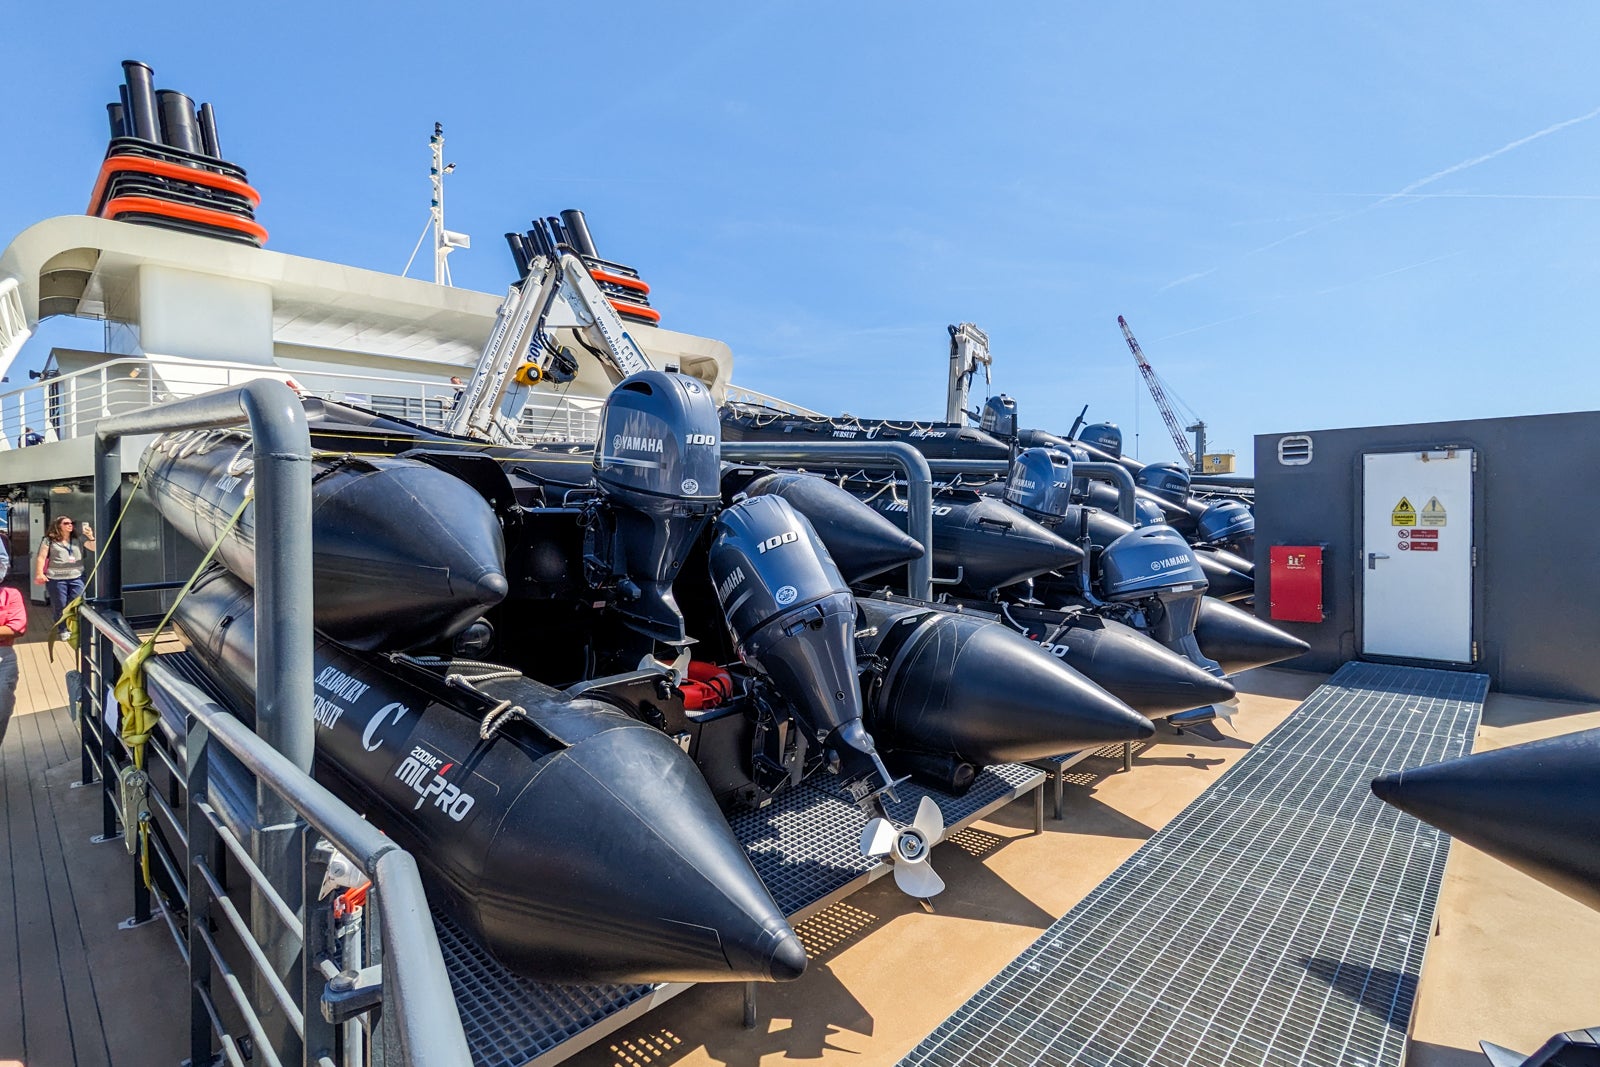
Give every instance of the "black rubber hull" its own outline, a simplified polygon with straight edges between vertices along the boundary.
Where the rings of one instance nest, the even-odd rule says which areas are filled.
[[[1417,768],[1377,779],[1372,784],[1373,792],[1382,800],[1430,824],[1595,909],[1600,909],[1600,728]]]
[[[320,631],[352,649],[400,650],[450,637],[508,594],[504,544],[497,516],[483,497],[465,482],[429,465],[402,459],[380,458],[339,461],[316,460],[312,492],[312,521],[315,624]],[[203,550],[212,546],[251,487],[251,446],[244,435],[211,433],[162,437],[146,451],[141,467],[142,489],[179,533]],[[257,531],[253,503],[222,543],[217,557],[236,577],[253,582]]]
[[[1038,759],[1088,747],[1150,737],[1155,729],[1146,717],[1016,633],[986,618],[863,598],[856,602],[866,628],[878,631],[864,640],[867,652],[885,657],[883,680],[868,693],[867,727],[883,746],[953,757],[973,765]]]
[[[1309,644],[1233,605],[1209,596],[1201,599],[1194,635],[1201,651],[1209,658],[1219,663],[1227,674],[1294,659],[1310,650]]]
[[[507,966],[535,980],[560,983],[773,980],[796,978],[806,964],[804,950],[752,868],[693,763],[665,734],[603,704],[561,693],[525,679],[482,683],[485,693],[525,708],[533,725],[512,720],[488,741],[480,740],[481,710],[463,711],[461,697],[419,672],[404,677],[384,661],[357,656],[319,639],[316,650],[317,777],[417,858],[432,898],[443,903]],[[249,712],[254,686],[252,593],[229,575],[216,572],[185,599],[177,618],[195,653]]]
[[[1137,630],[1087,612],[1070,613],[1014,605],[1007,610],[1013,619],[1027,627],[1027,638],[1148,718],[1159,719],[1181,712],[1228,701],[1237,695],[1234,687]]]
[[[933,504],[933,561],[936,580],[954,584],[979,595],[1059,569],[1073,567],[1083,559],[1082,549],[995,498],[970,493],[934,495]],[[866,503],[901,530],[909,529],[908,506],[885,491],[876,493]]]
[[[1253,568],[1238,566],[1242,561],[1231,553],[1207,547],[1193,547],[1193,555],[1203,570],[1208,584],[1207,596],[1232,603],[1248,599],[1254,596],[1255,584]]]

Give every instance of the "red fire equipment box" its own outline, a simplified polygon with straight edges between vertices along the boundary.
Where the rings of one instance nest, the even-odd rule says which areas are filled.
[[[1323,598],[1323,547],[1319,545],[1303,546],[1287,546],[1275,545],[1270,547],[1270,616],[1273,620],[1318,623],[1324,621]]]

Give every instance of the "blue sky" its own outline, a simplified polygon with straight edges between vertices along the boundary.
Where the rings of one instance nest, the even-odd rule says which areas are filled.
[[[457,284],[498,292],[512,273],[500,234],[567,207],[584,208],[603,255],[639,267],[668,326],[728,341],[741,383],[826,411],[923,419],[943,413],[947,324],[970,319],[991,335],[996,388],[1018,397],[1024,424],[1064,430],[1078,410],[1140,429],[1143,459],[1173,456],[1115,323],[1125,314],[1162,378],[1210,424],[1213,446],[1248,453],[1255,432],[1595,408],[1600,274],[1600,83],[1593,77],[1600,9],[1588,4],[886,4],[276,4],[246,22],[231,9],[95,3],[8,11],[8,165],[0,168],[0,243],[44,216],[82,211],[105,147],[104,102],[114,99],[124,57],[149,61],[158,81],[216,105],[225,155],[249,170],[275,250],[398,272],[427,218],[427,135],[440,120],[457,170],[447,182],[448,222],[476,244],[451,259]]]

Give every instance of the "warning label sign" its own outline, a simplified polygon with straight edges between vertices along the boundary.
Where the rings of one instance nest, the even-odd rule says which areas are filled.
[[[1410,543],[1410,550],[1414,552],[1436,552],[1440,549],[1437,541],[1414,541]]]
[[[1402,497],[1391,513],[1391,525],[1398,527],[1412,527],[1417,525],[1417,511],[1407,498]]]
[[[1447,525],[1447,511],[1436,496],[1431,496],[1427,504],[1423,507],[1420,517],[1421,525],[1427,527],[1443,527]]]
[[[1433,529],[1425,530],[1419,529],[1412,531],[1401,531],[1401,536],[1405,536],[1409,535],[1413,540],[1438,540],[1439,535],[1437,530]]]

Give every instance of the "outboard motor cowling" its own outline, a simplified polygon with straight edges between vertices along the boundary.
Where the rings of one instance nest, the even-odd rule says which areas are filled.
[[[856,615],[854,597],[808,521],[782,497],[766,494],[739,501],[717,517],[708,570],[742,661],[769,679],[783,699],[793,705],[811,741],[837,755],[840,778],[859,800],[889,788],[892,783],[864,726],[854,643]]]
[[[1165,524],[1166,520],[1165,514],[1159,505],[1144,497],[1136,497],[1135,504],[1135,512],[1140,526]]]
[[[1123,433],[1115,423],[1097,423],[1084,426],[1078,435],[1078,440],[1116,459],[1122,458]]]
[[[1066,514],[1071,499],[1073,475],[1071,457],[1063,452],[1041,448],[1031,448],[1020,453],[1011,465],[1004,491],[1004,501],[1044,525],[1052,527],[1058,525]]]
[[[1161,462],[1147,465],[1135,474],[1135,483],[1162,498],[1181,507],[1187,502],[1191,484],[1191,474],[1184,466],[1172,462]]]
[[[980,429],[1004,440],[1011,440],[1017,436],[1017,406],[1015,400],[1005,393],[988,397],[983,407],[980,420]]]
[[[720,421],[707,386],[690,376],[652,370],[629,376],[608,395],[601,418],[601,434],[595,450],[593,476],[612,511],[610,567],[621,579],[615,608],[634,629],[666,644],[687,644],[686,624],[670,589],[688,549],[720,504]]]
[[[1206,579],[1188,544],[1175,530],[1162,524],[1136,528],[1113,541],[1101,554],[1102,597],[1109,601],[1125,601],[1141,599],[1171,589],[1186,592],[1194,585],[1204,594]]]
[[[1208,584],[1202,566],[1183,537],[1167,525],[1139,526],[1114,541],[1100,553],[1101,597],[1110,602],[1142,602],[1150,636],[1204,668],[1220,675],[1220,667],[1201,653],[1193,635]]]
[[[1197,521],[1197,536],[1200,541],[1232,549],[1247,558],[1253,557],[1255,526],[1253,512],[1241,502],[1224,500],[1210,505]]]

